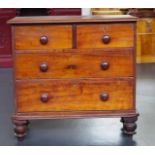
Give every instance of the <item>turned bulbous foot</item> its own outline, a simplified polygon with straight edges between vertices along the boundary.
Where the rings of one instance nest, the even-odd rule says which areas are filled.
[[[134,115],[136,116],[124,117],[122,117],[121,120],[122,124],[123,122],[123,126],[122,130],[123,134],[130,136],[134,135],[135,133],[136,135],[136,130],[137,126],[136,122],[138,118],[138,114]]]
[[[14,129],[15,135],[19,141],[25,140],[24,139],[26,135],[27,130],[29,122],[30,121],[24,120],[13,120],[14,125]]]

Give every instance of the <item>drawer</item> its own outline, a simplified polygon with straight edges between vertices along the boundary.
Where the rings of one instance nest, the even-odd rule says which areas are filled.
[[[41,49],[60,48],[72,48],[72,27],[69,25],[55,25],[57,26],[49,25],[36,25],[38,26],[32,25],[34,26],[16,26],[15,31],[15,49],[20,50],[26,50]]]
[[[15,67],[16,79],[21,79],[44,78],[74,78],[97,77],[104,77],[127,76],[133,76],[133,55],[132,50],[126,49],[121,49],[119,50],[113,50],[115,51],[109,50],[108,51],[102,50],[91,50],[87,51],[83,50],[70,50],[73,52],[46,52],[35,54],[37,53],[21,54],[17,54],[16,56]],[[22,63],[25,62],[27,63]]]
[[[50,80],[42,80],[20,81],[16,82],[17,112],[36,112],[59,111],[66,111],[71,110],[75,111],[82,110],[126,110],[130,109],[130,110],[134,108],[133,97],[133,83],[134,83],[132,78],[108,79],[97,79],[72,79],[62,80],[58,79]]]
[[[133,47],[134,45],[134,24],[130,24],[132,23],[128,24],[104,24],[80,25],[77,26],[77,48],[109,48],[126,47]]]

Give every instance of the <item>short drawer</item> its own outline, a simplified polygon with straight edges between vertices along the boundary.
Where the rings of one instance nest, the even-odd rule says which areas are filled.
[[[17,87],[16,93],[17,101],[16,99],[17,105],[17,112],[36,112],[59,111],[66,111],[71,110],[75,111],[82,110],[126,110],[130,109],[130,110],[134,108],[133,89],[133,78],[121,78],[119,79],[76,79],[60,80],[56,79],[54,80],[43,80],[21,81],[16,81],[16,89]]]
[[[78,25],[77,28],[77,48],[109,48],[126,47],[133,47],[134,45],[134,24],[130,24],[132,23],[128,24],[96,24]]]
[[[87,51],[83,50],[72,50],[72,52],[46,52],[35,54],[37,53],[21,54],[17,54],[16,56],[15,67],[16,79],[22,79],[45,78],[79,78],[96,77],[100,78],[101,77],[105,77],[128,76],[133,76],[134,71],[133,70],[133,51],[128,49],[122,49],[118,50],[113,50],[115,51],[109,50],[107,51],[103,50],[91,50]]]
[[[34,25],[28,26],[28,25],[26,26],[16,26],[15,31],[15,49],[18,50],[25,50],[42,49],[61,48],[72,48],[72,27],[69,25],[40,25],[36,26]]]

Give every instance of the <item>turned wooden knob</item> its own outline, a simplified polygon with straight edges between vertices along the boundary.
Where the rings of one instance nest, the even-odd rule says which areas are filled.
[[[102,40],[104,44],[108,44],[111,40],[111,37],[108,35],[104,35],[102,39]]]
[[[40,43],[44,45],[48,43],[48,37],[46,36],[41,36],[40,39]]]
[[[44,62],[40,64],[40,71],[45,72],[48,70],[48,63],[46,62]]]
[[[48,102],[49,98],[49,97],[48,93],[45,93],[41,94],[41,98],[40,96],[41,101],[45,103]]]
[[[101,63],[101,69],[103,70],[107,70],[108,69],[110,65],[109,66],[109,62],[105,62],[107,61]]]
[[[109,98],[109,94],[107,92],[103,92],[100,96],[100,99],[103,101],[107,101]]]

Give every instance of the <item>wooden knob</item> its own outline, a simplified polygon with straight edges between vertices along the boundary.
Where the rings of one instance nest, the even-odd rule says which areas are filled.
[[[48,63],[46,62],[44,62],[40,64],[40,71],[45,72],[48,70]]]
[[[45,103],[48,102],[49,98],[49,97],[48,93],[45,93],[41,94],[40,100]]]
[[[48,37],[46,36],[41,36],[40,39],[40,43],[44,45],[48,43]]]
[[[109,66],[109,62],[105,62],[107,61],[101,63],[101,69],[103,70],[107,70],[108,69],[110,65]]]
[[[100,99],[103,101],[107,101],[109,98],[109,94],[107,92],[103,92],[100,96]]]
[[[111,40],[111,37],[108,35],[104,35],[102,39],[102,40],[104,44],[108,44]]]

